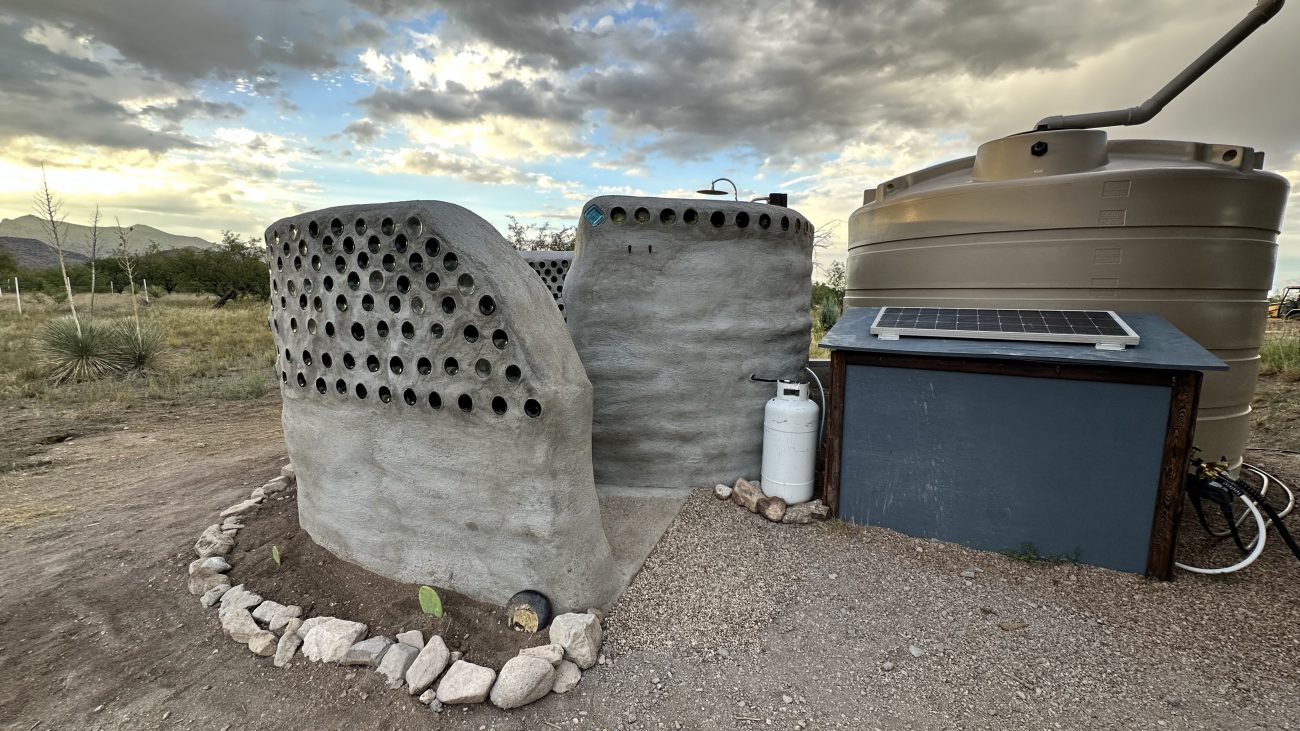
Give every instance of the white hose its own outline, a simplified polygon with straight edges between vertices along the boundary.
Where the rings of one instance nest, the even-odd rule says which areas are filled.
[[[1294,493],[1287,484],[1275,476],[1252,464],[1244,463],[1243,468],[1259,477],[1261,485],[1258,491],[1261,498],[1266,499],[1269,488],[1274,484],[1286,494],[1286,506],[1277,512],[1279,518],[1285,518],[1290,514],[1295,505],[1295,497]],[[1207,530],[1210,535],[1222,538],[1231,535],[1231,529],[1223,530]],[[1244,512],[1235,519],[1235,526],[1239,528],[1249,516],[1249,512]],[[1258,535],[1245,545],[1247,550],[1252,549],[1259,537]],[[1266,526],[1273,523],[1272,518],[1266,518],[1265,522]]]
[[[1265,544],[1265,537],[1266,523],[1262,513],[1253,501],[1243,496],[1239,496],[1255,519],[1258,533],[1254,548],[1246,557],[1239,562],[1230,566],[1219,568],[1207,568],[1195,567],[1175,561],[1175,566],[1184,570],[1200,574],[1226,574],[1240,570],[1248,566],[1256,560],[1262,552]]]
[[[815,372],[809,367],[805,365],[805,369],[813,378],[818,386],[821,401],[820,418],[818,437],[818,446],[822,445],[823,441],[825,416],[827,409],[827,405],[824,390],[821,381]]]

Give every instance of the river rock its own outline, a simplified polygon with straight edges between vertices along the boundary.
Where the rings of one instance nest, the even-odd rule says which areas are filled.
[[[237,515],[242,515],[255,508],[260,504],[260,500],[249,499],[231,506],[222,511],[219,516],[223,519]]]
[[[205,529],[194,545],[194,549],[199,557],[204,559],[210,557],[227,555],[233,548],[234,543],[233,538],[223,533],[220,525],[214,524]]]
[[[303,613],[302,608],[296,605],[288,605],[270,619],[268,623],[268,629],[273,632],[279,632],[285,628],[290,621],[301,617]]]
[[[302,622],[301,619],[294,618],[289,620],[284,629],[284,633],[279,640],[273,660],[273,664],[277,667],[284,667],[290,662],[303,642],[297,631]]]
[[[487,699],[497,674],[490,668],[477,665],[461,660],[454,663],[438,684],[436,700],[444,704],[470,704],[481,703]]]
[[[787,505],[784,500],[778,497],[769,496],[765,496],[756,501],[756,511],[765,518],[772,522],[781,522],[787,510]]]
[[[218,556],[212,556],[192,561],[189,565],[188,574],[193,576],[201,572],[208,573],[225,573],[231,570],[231,566],[224,557]]]
[[[583,669],[590,668],[596,663],[603,638],[603,633],[600,622],[594,615],[586,613],[567,613],[554,618],[549,629],[550,640],[564,648],[564,658],[573,662]]]
[[[412,695],[419,694],[429,688],[446,667],[450,658],[450,654],[444,641],[439,635],[433,635],[421,650],[407,671],[406,676],[406,682]]]
[[[757,501],[765,496],[758,487],[742,478],[736,481],[731,497],[732,501],[752,512],[757,512]]]
[[[224,574],[203,572],[189,577],[188,584],[188,590],[192,595],[201,596],[213,589],[219,586],[230,586],[230,578]]]
[[[217,604],[222,597],[230,588],[229,584],[225,584],[216,586],[203,595],[200,599],[201,605],[205,608],[210,608]]]
[[[356,665],[374,668],[379,666],[389,649],[393,644],[392,640],[385,636],[376,636],[353,644],[339,663],[345,665]]]
[[[338,662],[344,658],[353,645],[366,633],[367,625],[357,622],[331,617],[314,617],[305,621],[298,632],[303,638],[302,652],[308,659],[318,662]]]
[[[782,522],[789,524],[806,524],[814,521],[826,520],[829,516],[829,508],[819,499],[803,503],[788,506]]]
[[[731,498],[733,492],[732,488],[724,484],[716,484],[714,490],[714,495],[720,500],[727,500]]]
[[[288,480],[296,482],[296,471],[293,465],[290,463],[281,468],[280,476],[288,479]]]
[[[386,678],[386,686],[391,689],[397,689],[404,685],[407,672],[421,650],[403,643],[397,643],[392,645],[384,656],[376,671]]]
[[[274,633],[266,630],[262,630],[255,633],[249,640],[248,644],[250,651],[259,656],[264,657],[270,657],[276,653],[279,639]]]
[[[566,693],[578,684],[582,676],[582,671],[574,662],[563,660],[556,667],[555,677],[552,692],[559,694]]]
[[[425,644],[421,631],[417,630],[412,630],[396,634],[396,639],[398,643],[405,644],[414,647],[418,650],[423,648]]]
[[[490,693],[491,703],[501,709],[510,709],[523,706],[540,699],[550,692],[553,686],[556,672],[554,666],[545,659],[523,655],[519,655],[507,661],[502,668]]]
[[[272,495],[287,490],[292,482],[287,478],[282,476],[274,478],[263,485],[261,489],[265,495]]]
[[[221,606],[223,611],[234,609],[245,609],[250,610],[262,603],[263,599],[260,595],[247,589],[245,584],[240,584],[229,590],[221,599]]]
[[[524,656],[536,657],[547,660],[553,665],[557,665],[563,660],[564,654],[564,649],[561,645],[554,643],[535,647],[526,648],[520,651],[519,655]]]
[[[220,614],[223,629],[234,641],[247,644],[261,629],[253,619],[251,613],[246,609],[223,609]]]

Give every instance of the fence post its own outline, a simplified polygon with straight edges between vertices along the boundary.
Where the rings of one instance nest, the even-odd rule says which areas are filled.
[[[19,281],[16,276],[14,279],[14,289],[16,297],[18,314],[21,316],[22,314],[22,307],[21,294],[19,285]]]
[[[150,302],[148,290],[148,286],[147,279],[143,279],[144,298],[147,304]]]

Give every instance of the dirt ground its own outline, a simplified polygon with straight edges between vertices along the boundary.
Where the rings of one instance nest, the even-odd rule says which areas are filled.
[[[277,473],[284,460],[275,399],[126,412],[119,419],[68,429],[6,406],[4,444],[29,463],[0,475],[0,729],[526,729],[569,728],[684,729],[833,728],[840,729],[1053,728],[1300,729],[1300,564],[1274,539],[1259,562],[1241,574],[1221,579],[1184,575],[1169,584],[1082,566],[1036,564],[835,522],[804,528],[773,525],[701,493],[694,494],[607,621],[606,664],[590,671],[575,690],[508,713],[486,706],[434,714],[400,692],[386,691],[375,672],[298,661],[283,671],[223,637],[215,616],[185,591],[185,570],[195,538],[219,511]],[[1300,387],[1270,380],[1261,385],[1254,443],[1271,448],[1300,450]],[[1300,458],[1285,453],[1256,453],[1270,468],[1300,484]],[[980,569],[975,580],[959,576],[969,567]]]

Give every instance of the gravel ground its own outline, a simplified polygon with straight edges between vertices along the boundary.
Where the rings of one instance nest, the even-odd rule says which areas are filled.
[[[682,728],[1030,728],[1292,728],[1300,725],[1300,563],[1275,539],[1257,563],[1235,578],[1208,578],[1182,574],[1171,584],[1084,566],[1038,564],[837,522],[807,527],[774,526],[702,491],[692,496],[637,580],[609,616],[607,649],[614,666],[592,675],[587,690],[604,699],[637,698],[630,712],[645,729],[691,718]],[[974,580],[959,575],[971,567],[979,569]]]

